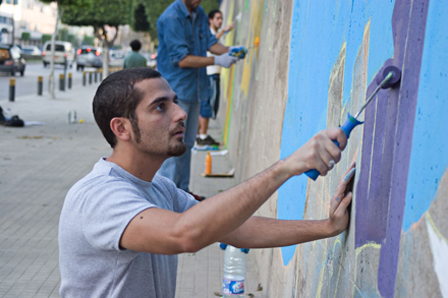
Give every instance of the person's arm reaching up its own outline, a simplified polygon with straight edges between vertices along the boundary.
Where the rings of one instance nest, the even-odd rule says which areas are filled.
[[[148,209],[142,212],[132,219],[121,237],[120,245],[125,248],[138,251],[163,254],[173,254],[197,251],[221,239],[238,228],[251,217],[254,212],[290,177],[301,174],[310,169],[317,169],[324,177],[332,167],[332,160],[336,162],[340,160],[341,150],[345,149],[346,137],[341,129],[330,129],[319,133],[290,156],[278,162],[266,170],[246,181],[230,189],[204,201],[194,206],[183,213],[179,213],[157,208]],[[340,150],[331,140],[337,140],[341,146]],[[274,241],[271,246],[283,245]],[[317,232],[319,236],[324,236],[325,232]]]
[[[220,31],[216,33],[215,37],[218,39],[219,39],[228,31],[232,30],[234,27],[235,23],[233,22],[227,26]]]

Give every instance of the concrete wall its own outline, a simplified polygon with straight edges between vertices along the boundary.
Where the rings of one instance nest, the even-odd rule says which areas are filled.
[[[337,237],[291,247],[251,251],[257,257],[263,288],[268,297],[306,297],[319,296],[352,297],[448,297],[448,220],[445,215],[448,205],[448,3],[434,0],[356,1],[343,0],[335,1],[238,0],[221,2],[225,21],[229,22],[241,14],[236,30],[226,35],[226,43],[251,46],[256,36],[260,36],[260,47],[251,51],[246,59],[222,74],[222,100],[219,118],[223,127],[224,139],[235,167],[238,180],[246,179],[291,153],[321,129],[340,126],[345,120],[348,112],[356,113],[365,99],[377,86],[376,78],[387,65],[395,65],[403,71],[399,87],[380,91],[361,117],[365,124],[354,129],[340,163],[329,175],[314,182],[303,175],[289,180],[259,211],[259,215],[289,219],[319,219],[328,217],[330,196],[340,177],[352,160],[357,161],[357,171],[353,188],[354,195],[349,229]]]

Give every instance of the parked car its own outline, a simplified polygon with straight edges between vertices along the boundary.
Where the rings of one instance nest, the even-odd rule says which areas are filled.
[[[103,64],[103,59],[102,50],[103,49],[89,46],[83,46],[77,50],[76,65],[77,63],[77,70],[83,70],[85,66],[86,67],[92,67],[101,68]]]
[[[118,50],[111,50],[110,53],[109,66],[114,67],[122,67],[123,65],[124,60],[125,56],[125,52]]]
[[[26,65],[26,61],[22,58],[21,53],[19,48],[15,46],[0,44],[0,71],[10,73],[13,77],[16,72],[20,72],[21,76],[23,76],[25,71]]]
[[[73,67],[72,66],[75,59],[75,52],[73,47],[71,43],[69,42],[55,41],[55,56],[54,63],[64,65],[67,63],[67,66]],[[45,68],[50,63],[52,56],[51,45],[51,41],[47,41],[44,45],[42,53],[43,64]]]
[[[36,46],[25,46],[22,50],[22,55],[27,55],[31,56],[40,57],[42,54],[41,50]]]
[[[157,53],[151,53],[153,54],[147,53],[143,53],[145,54],[141,54],[147,59],[147,66],[150,67],[155,68],[157,64]]]

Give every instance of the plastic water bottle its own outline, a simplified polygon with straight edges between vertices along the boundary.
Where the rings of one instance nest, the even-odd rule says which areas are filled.
[[[221,248],[225,249],[224,266],[223,291],[223,297],[233,297],[244,298],[244,286],[246,263],[246,256],[250,249],[239,249],[234,247],[230,245],[221,244]]]

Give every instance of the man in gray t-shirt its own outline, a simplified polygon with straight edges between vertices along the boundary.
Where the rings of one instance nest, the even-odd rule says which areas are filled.
[[[181,213],[198,203],[192,196],[177,188],[171,180],[157,174],[151,182],[144,181],[132,175],[116,164],[101,159],[95,166],[93,171],[73,186],[67,194],[61,216],[59,244],[60,242],[60,269],[62,276],[67,276],[61,282],[61,296],[69,297],[174,297],[176,277],[177,255],[148,254],[120,248],[120,238],[128,223],[139,213],[150,208],[161,208]]]
[[[177,188],[172,182],[156,173],[168,157],[182,155],[186,149],[184,140],[186,113],[178,106],[176,95],[159,72],[150,68],[132,68],[113,73],[104,80],[98,88],[93,101],[93,110],[96,121],[104,136],[113,149],[112,155],[99,161],[91,172],[72,187],[67,194],[60,217],[59,234],[61,285],[60,292],[62,297],[132,297],[171,298],[175,296],[177,261],[177,253],[195,252],[217,241],[238,247],[259,248],[291,245],[337,235],[347,227],[349,215],[346,210],[351,200],[351,193],[345,193],[345,188],[354,174],[354,163],[350,166],[331,199],[329,218],[324,220],[287,221],[251,216],[288,178],[316,168],[323,176],[339,161],[341,150],[331,140],[337,140],[343,150],[347,139],[342,129],[331,129],[320,132],[295,152],[249,180],[199,203],[189,194]]]

